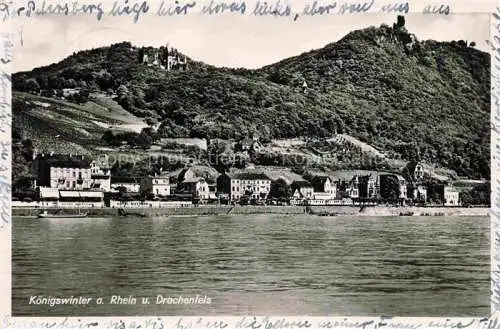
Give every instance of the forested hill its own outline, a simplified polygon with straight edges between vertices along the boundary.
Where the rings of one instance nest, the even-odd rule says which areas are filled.
[[[109,47],[80,52],[57,64],[13,75],[14,89],[30,92],[66,88],[82,87],[97,91],[113,91],[122,107],[138,116],[161,122],[159,133],[166,137],[197,137],[240,138],[257,131],[263,139],[305,136],[326,137],[341,133],[352,135],[384,151],[392,157],[410,160],[418,158],[456,170],[461,175],[478,178],[489,178],[490,141],[489,137],[490,89],[490,55],[474,48],[474,44],[463,41],[446,42],[420,41],[404,28],[404,19],[390,27],[385,25],[352,32],[339,41],[313,51],[255,70],[218,68],[188,59],[189,71],[166,71],[140,64],[140,50],[129,43],[116,44]]]

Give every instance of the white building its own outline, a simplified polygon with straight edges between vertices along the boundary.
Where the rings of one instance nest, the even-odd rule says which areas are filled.
[[[227,174],[220,175],[217,181],[217,192],[229,195],[229,200],[238,200],[243,196],[247,196],[252,199],[266,199],[270,191],[271,181],[264,173],[245,173]]]
[[[125,188],[126,192],[135,193],[139,193],[140,191],[141,183],[140,185],[140,180],[135,177],[126,177],[112,176],[111,179],[111,190],[115,191],[119,191],[120,188]]]
[[[324,200],[331,200],[336,199],[337,193],[337,187],[335,183],[329,177],[325,176],[317,176],[312,179],[311,183],[314,189],[313,199]]]
[[[312,199],[314,195],[314,189],[312,185],[307,181],[295,181],[291,184],[292,192],[292,199],[297,200],[299,200]]]
[[[177,185],[176,194],[187,196],[198,199],[203,200],[207,200],[211,197],[208,183],[202,178],[190,178],[186,179]]]
[[[415,166],[414,173],[414,177],[415,181],[418,181],[424,178],[424,170],[423,166],[421,162],[418,162]]]
[[[58,188],[46,187],[37,187],[39,203],[41,207],[80,208],[96,208],[104,206],[104,195],[102,191],[78,190],[59,190]]]
[[[353,178],[350,182],[348,187],[347,192],[350,198],[356,199],[360,197],[359,188],[360,187],[359,176],[357,175],[353,177]]]
[[[90,165],[91,167],[91,177],[92,181],[91,186],[92,189],[101,190],[105,192],[111,191],[111,175],[110,168],[107,156],[106,156],[97,160],[92,161]]]
[[[169,183],[170,181],[169,177],[167,173],[162,173],[151,176],[145,177],[141,179],[141,190],[153,194],[154,196],[163,197],[167,196],[171,194],[171,187]]]
[[[399,175],[396,175],[399,185],[399,198],[405,200],[406,200],[408,196],[407,193],[407,183],[403,176]]]
[[[420,201],[424,202],[427,201],[427,189],[426,187],[422,185],[417,185],[413,190],[413,199],[416,201]]]
[[[161,173],[158,175],[154,174],[156,175],[152,178],[152,190],[154,195],[161,196],[166,196],[170,195],[170,191],[169,176],[165,173]]]
[[[458,206],[460,205],[459,196],[459,192],[451,186],[445,186],[444,189],[444,202],[445,206]]]
[[[71,155],[50,153],[49,155],[41,154],[35,157],[32,165],[37,175],[35,186],[58,188],[59,189],[89,189],[92,183],[91,174],[91,160],[81,155]]]

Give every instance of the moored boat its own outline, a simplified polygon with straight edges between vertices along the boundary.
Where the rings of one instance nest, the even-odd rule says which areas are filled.
[[[46,211],[44,211],[38,215],[38,218],[57,218],[66,219],[79,218],[83,218],[87,217],[88,213],[84,212],[85,213],[73,214],[51,214]]]

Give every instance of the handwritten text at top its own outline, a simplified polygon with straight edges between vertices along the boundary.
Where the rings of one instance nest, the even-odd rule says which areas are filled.
[[[34,0],[22,1],[0,1],[0,22],[15,18],[31,18],[39,16],[65,16],[88,15],[93,16],[99,21],[107,17],[117,17],[121,16],[130,17],[134,23],[138,23],[143,15],[154,15],[162,17],[182,16],[194,14],[215,16],[229,14],[238,15],[288,17],[296,21],[299,17],[309,16],[344,15],[367,13],[386,13],[405,14],[409,12],[418,10],[424,14],[435,15],[449,15],[452,9],[449,4],[420,5],[418,9],[411,7],[409,1],[397,1],[389,4],[385,1],[368,0],[346,1],[312,0],[300,6],[292,7],[292,0],[257,0],[246,2],[242,0],[225,1],[221,0],[165,0],[159,1],[133,0],[121,0],[97,2],[72,0],[64,1]]]

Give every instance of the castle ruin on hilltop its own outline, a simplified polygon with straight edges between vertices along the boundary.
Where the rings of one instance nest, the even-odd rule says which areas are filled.
[[[162,46],[158,49],[151,47],[141,48],[139,52],[139,58],[142,64],[150,66],[155,66],[168,71],[174,70],[185,71],[188,69],[188,64],[186,55],[181,56],[177,49],[171,48],[167,45],[168,46]]]

